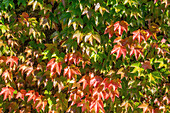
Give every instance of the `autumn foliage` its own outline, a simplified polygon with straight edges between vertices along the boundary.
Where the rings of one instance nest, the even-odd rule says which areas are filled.
[[[44,1],[40,0],[1,0],[0,3],[0,112],[25,113],[63,113],[68,112],[75,113],[79,113],[83,112],[88,113],[113,113],[170,113],[170,62],[169,7],[169,2],[166,0],[141,0],[104,0],[48,0]]]

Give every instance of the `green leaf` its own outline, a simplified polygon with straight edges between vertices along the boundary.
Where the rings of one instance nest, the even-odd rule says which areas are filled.
[[[18,0],[18,7],[22,2],[22,6],[23,4],[25,8],[26,6],[26,0]]]
[[[48,81],[47,84],[46,89],[47,87],[47,91],[50,91],[53,87],[53,82],[52,81]]]

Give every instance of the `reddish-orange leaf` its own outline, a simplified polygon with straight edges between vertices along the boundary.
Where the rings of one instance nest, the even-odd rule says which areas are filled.
[[[118,88],[122,88],[121,84],[121,80],[117,79],[113,79],[115,80],[111,80],[109,86],[108,87],[111,91],[113,89],[115,92],[117,89]]]
[[[67,64],[72,64],[74,62],[75,65],[81,63],[79,62],[83,60],[82,56],[80,52],[76,52],[74,53],[70,53],[66,54],[64,59],[66,63],[67,62],[69,63]]]
[[[89,113],[89,108],[90,110],[89,105],[89,101],[85,98],[84,100],[77,104],[77,107],[81,107],[80,106],[82,107],[82,111],[83,113],[86,109]]]
[[[81,75],[79,68],[74,65],[70,65],[72,66],[68,66],[64,68],[64,76],[68,75],[67,76],[67,78],[70,79],[76,74],[79,75]]]
[[[84,76],[80,79],[78,83],[83,83],[83,89],[87,88],[85,87],[90,84],[90,77],[86,75]]]
[[[110,90],[109,95],[112,100],[113,103],[115,100],[115,96],[119,97],[119,93],[117,89],[116,91]]]
[[[146,70],[147,69],[152,69],[152,67],[150,63],[150,61],[146,61],[142,63],[142,67]]]
[[[112,55],[114,53],[117,52],[116,60],[117,59],[123,54],[124,59],[126,55],[126,50],[124,46],[119,45],[115,45],[111,52]]]
[[[103,100],[106,99],[106,92],[103,90],[104,86],[102,84],[101,86],[94,89],[93,88],[94,91],[92,95],[92,96],[98,100],[101,100],[102,97]]]
[[[167,105],[170,104],[170,98],[169,98],[166,96],[164,96],[162,101],[166,101]]]
[[[0,59],[0,64],[4,62],[6,62],[6,57],[5,56],[1,56]]]
[[[85,94],[81,91],[76,89],[75,90],[71,92],[70,96],[68,101],[72,101],[71,106],[72,106],[78,102],[79,100],[80,102],[80,100],[84,95]]]
[[[9,70],[5,70],[2,75],[3,78],[4,76],[4,80],[7,80],[7,78],[11,81],[12,81],[11,74],[13,73],[9,72],[7,71]]]
[[[28,66],[24,64],[22,64],[19,69],[19,71],[21,71],[22,76],[26,71],[26,75],[29,76],[32,74],[33,74],[34,71],[33,66]]]
[[[92,86],[96,88],[97,86],[98,88],[98,85],[102,83],[103,80],[102,77],[98,76],[93,76],[95,77],[91,78],[90,82],[90,86]]]
[[[3,100],[6,100],[8,97],[10,101],[13,96],[13,92],[16,91],[11,87],[3,87],[0,93],[1,96],[3,93],[4,97]]]
[[[109,39],[113,36],[114,32],[114,26],[112,25],[111,25],[107,26],[107,28],[105,30],[104,34],[110,33],[109,34]]]
[[[47,65],[46,70],[50,69],[51,74],[54,75],[56,72],[60,75],[62,68],[62,63],[61,62],[57,62],[56,63],[55,58],[54,58],[50,60]]]
[[[18,64],[18,58],[15,56],[9,56],[11,57],[7,57],[6,64],[10,63],[10,69],[14,64],[14,62],[17,66]]]
[[[29,90],[31,91],[27,91],[29,92],[25,94],[25,96],[29,96],[27,102],[31,101],[33,98],[34,104],[36,99],[39,95],[39,93],[34,91],[35,90]]]
[[[151,112],[149,108],[149,104],[148,103],[144,103],[141,105],[137,107],[139,108],[143,108],[143,113],[147,113],[145,112],[147,111]]]
[[[128,23],[125,21],[117,21],[114,25],[114,31],[117,31],[118,29],[119,35],[122,35],[124,30],[127,34],[128,27]]]
[[[94,100],[93,102],[92,100],[90,107],[90,111],[95,110],[96,113],[99,113],[99,109],[104,113],[105,113],[103,102],[102,100]]]
[[[140,48],[135,48],[133,45],[131,48],[130,55],[131,57],[134,53],[135,55],[136,60],[138,60],[140,54],[141,55],[143,56],[142,49]]]
[[[104,90],[106,90],[109,86],[110,82],[109,78],[106,78],[102,81],[101,85],[104,85]]]
[[[39,113],[41,109],[44,111],[47,104],[47,100],[44,101],[43,98],[43,96],[41,95],[37,97],[36,100],[37,102],[38,100],[38,104],[36,105],[36,109]]]
[[[144,41],[145,39],[145,38],[143,34],[140,32],[143,31],[139,29],[133,32],[133,40],[138,39],[138,42],[141,43],[143,39]]]
[[[24,97],[26,93],[26,90],[22,89],[21,88],[20,92],[17,93],[16,98],[16,99],[21,98],[24,102]]]
[[[119,36],[115,39],[114,39],[113,43],[115,43],[120,44],[120,43],[122,40],[123,39]]]

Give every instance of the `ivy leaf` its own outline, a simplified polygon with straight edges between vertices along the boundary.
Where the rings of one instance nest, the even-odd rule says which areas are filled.
[[[128,27],[128,23],[125,21],[117,21],[114,25],[114,31],[118,31],[120,36],[121,34],[122,36],[123,32],[124,30],[127,34]]]
[[[76,52],[74,53],[69,53],[65,55],[65,59],[64,57],[65,62],[68,62],[68,64],[72,64],[74,62],[75,65],[81,63],[79,62],[83,60],[82,57],[82,56],[80,52]]]
[[[23,76],[26,71],[26,75],[27,77],[31,75],[32,73],[34,75],[33,71],[34,72],[33,66],[27,66],[24,64],[20,66],[19,71],[21,71],[21,73]]]
[[[0,93],[1,96],[3,93],[4,97],[3,100],[6,100],[8,96],[9,99],[10,101],[13,96],[13,92],[16,91],[11,87],[3,87]]]
[[[128,101],[124,101],[121,105],[122,108],[124,106],[126,110],[126,113],[128,111],[128,107],[132,107],[131,108],[133,112],[133,107],[132,106]]]
[[[117,59],[123,54],[124,59],[126,55],[126,50],[124,46],[119,45],[115,45],[111,52],[112,55],[114,53],[117,52],[116,60]]]
[[[87,14],[86,15],[89,20],[92,15],[91,11],[89,11],[87,7],[86,7],[82,13],[82,15],[83,15]]]
[[[80,102],[80,100],[84,95],[82,91],[81,90],[77,90],[77,89],[71,92],[71,93],[68,101],[72,101],[71,105],[69,106],[72,106],[78,102],[79,100]]]

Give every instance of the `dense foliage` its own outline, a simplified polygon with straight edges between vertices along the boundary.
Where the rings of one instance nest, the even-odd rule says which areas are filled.
[[[43,0],[0,0],[0,112],[16,112],[23,113],[42,112],[57,113],[72,112],[76,113],[83,112],[104,112],[108,113],[112,112],[119,113],[125,112],[134,113],[148,112],[153,113],[170,113],[170,33],[169,4],[168,0]]]

